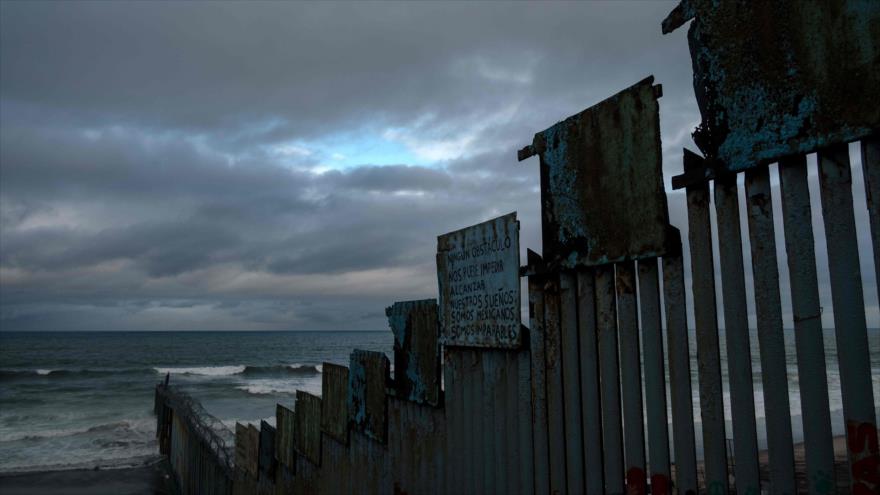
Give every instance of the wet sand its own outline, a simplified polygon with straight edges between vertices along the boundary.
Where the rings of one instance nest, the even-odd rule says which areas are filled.
[[[173,482],[169,474],[167,460],[140,467],[114,469],[53,471],[0,475],[0,493],[7,495],[29,494],[34,495],[145,495],[149,494],[170,495],[175,493]]]

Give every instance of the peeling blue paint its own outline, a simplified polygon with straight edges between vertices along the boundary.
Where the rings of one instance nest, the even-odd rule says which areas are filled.
[[[659,122],[659,86],[653,86],[653,77],[650,77],[535,135],[531,148],[540,156],[541,166],[542,208],[544,257],[549,265],[568,268],[606,264],[624,260],[658,256],[665,252],[668,215],[662,175]]]
[[[772,2],[717,2],[706,0],[684,0],[663,23],[664,33],[682,24],[686,11],[693,19],[688,35],[694,70],[694,87],[703,121],[694,134],[694,140],[714,166],[734,172],[773,162],[785,156],[810,153],[832,145],[860,139],[880,131],[880,105],[871,102],[880,100],[880,2],[859,0],[831,2],[802,2],[794,0],[780,0]]]

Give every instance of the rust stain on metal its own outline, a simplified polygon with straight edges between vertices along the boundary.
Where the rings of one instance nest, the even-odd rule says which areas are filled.
[[[320,465],[321,459],[321,398],[304,391],[296,390],[296,405],[294,411],[294,449],[300,454],[315,465]]]
[[[667,202],[663,187],[658,99],[661,94],[660,86],[654,86],[651,76],[599,103],[535,135],[532,145],[520,151],[520,160],[537,153],[540,157],[544,258],[551,267],[571,268],[606,264],[620,261],[660,256],[665,253],[668,224]]]
[[[349,380],[349,371],[347,367],[329,363],[324,363],[322,377],[322,398],[323,402],[321,422],[321,427],[324,432],[333,438],[344,444],[348,444],[348,423],[349,419],[347,403],[347,392]]]
[[[394,359],[395,365],[394,388],[398,397],[422,404],[438,405],[440,394],[440,359],[438,307],[435,299],[398,302],[385,310],[395,339],[394,344]]]
[[[499,348],[517,348],[521,345],[519,226],[515,212],[470,227],[439,236],[437,250],[437,266],[439,287],[441,343],[448,345]]]
[[[387,357],[381,352],[358,350],[351,352],[350,359],[349,384],[347,398],[350,419],[355,427],[369,437],[384,443],[387,438],[387,408],[386,387],[389,381],[390,364]]]
[[[830,145],[859,139],[880,130],[880,105],[868,103],[880,98],[880,1],[803,2],[795,0],[781,0],[770,2],[721,2],[710,0],[683,0],[663,22],[663,33],[669,33],[693,18],[688,35],[694,73],[694,87],[703,120],[694,133],[694,140],[703,152],[716,166],[731,171],[740,171],[791,155],[809,153]]]
[[[293,446],[293,441],[294,421],[295,415],[293,411],[277,403],[276,408],[276,423],[277,429],[275,437],[275,454],[278,461],[292,471],[295,465]]]

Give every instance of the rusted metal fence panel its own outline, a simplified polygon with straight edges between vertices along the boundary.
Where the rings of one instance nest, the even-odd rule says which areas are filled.
[[[620,366],[623,406],[625,472],[628,493],[646,493],[647,489],[644,432],[638,316],[638,306],[634,262],[616,263],[616,280]]]
[[[658,265],[658,259],[648,259],[638,261],[638,278],[642,331],[642,351],[644,363],[645,399],[645,406],[647,417],[649,473],[651,491],[652,495],[665,495],[670,493],[671,487],[665,370],[661,316]]]
[[[675,231],[674,241],[678,248],[672,252],[679,254],[665,256],[662,260],[663,266],[663,295],[667,328],[667,343],[669,360],[670,396],[672,415],[674,455],[675,467],[675,483],[678,494],[697,493],[698,485],[695,446],[695,440],[689,348],[683,262],[680,245],[680,235]]]
[[[357,429],[366,435],[380,442],[385,442],[387,435],[387,411],[386,386],[389,381],[389,370],[390,364],[387,357],[379,352],[356,350],[350,355],[349,383],[347,400],[350,418]]]
[[[866,321],[852,198],[851,173],[847,145],[837,145],[819,152],[818,156],[821,199],[828,252],[833,254],[828,257],[843,406],[847,435],[848,453],[852,476],[851,490],[855,493],[875,489],[880,485],[880,448],[878,442],[866,327]]]
[[[691,273],[695,274],[692,287],[693,293],[699,375],[700,398],[703,438],[705,475],[707,490],[725,494],[728,490],[728,475],[722,381],[720,363],[711,230],[709,212],[709,187],[707,182],[687,187]],[[685,152],[685,172],[694,167],[704,167],[695,155]]]
[[[550,493],[567,493],[566,456],[566,439],[564,409],[564,385],[562,368],[560,314],[560,293],[559,280],[558,276],[547,281],[543,290],[544,300],[545,360],[545,366],[547,406],[549,469]]]
[[[437,267],[439,286],[440,320],[442,332],[441,339],[445,345],[455,345],[500,348],[518,348],[521,342],[520,330],[519,227],[515,212],[477,225],[449,233],[438,237]]]
[[[449,493],[464,493],[464,481],[463,477],[464,465],[464,426],[463,415],[464,411],[463,392],[464,385],[461,381],[461,375],[462,359],[461,354],[452,348],[445,348],[444,353],[444,410],[446,415],[447,435],[447,464],[446,488]]]
[[[321,465],[321,415],[322,403],[321,398],[304,391],[297,390],[296,397],[294,432],[294,449],[299,454],[315,465]]]
[[[721,274],[728,372],[732,418],[735,486],[738,493],[760,493],[760,480],[751,354],[742,247],[742,236],[740,224],[739,194],[735,174],[715,180],[714,192]]]
[[[662,177],[658,102],[661,93],[660,86],[653,86],[653,77],[649,77],[588,109],[535,135],[533,143],[519,152],[520,161],[535,154],[540,154],[543,255],[548,265],[569,268],[602,264],[643,257],[656,257],[665,251],[668,216]],[[637,203],[639,208],[620,208]]]
[[[549,491],[549,445],[546,376],[546,350],[545,345],[546,339],[544,297],[544,280],[538,275],[531,275],[528,280],[530,329],[529,348],[530,361],[532,428],[534,472],[534,490],[537,495],[547,495]],[[535,253],[529,251],[529,266],[537,265],[540,259]]]
[[[293,436],[295,417],[295,412],[277,403],[276,408],[276,433],[275,438],[276,442],[275,449],[275,455],[279,462],[291,470],[295,468],[293,441]],[[236,444],[236,454],[238,454],[238,447]]]
[[[876,96],[880,81],[880,45],[875,28],[880,20],[880,3],[872,1],[803,2],[796,0],[779,0],[771,2],[719,2],[707,0],[683,0],[663,23],[663,32],[670,32],[693,18],[688,35],[694,71],[694,88],[703,119],[693,139],[707,156],[719,158],[718,166],[731,171],[739,171],[771,162],[785,156],[809,153],[830,145],[857,140],[874,132],[880,122],[880,105],[865,105],[868,95]]]
[[[599,359],[597,325],[595,282],[593,271],[589,269],[582,269],[577,272],[578,300],[579,357],[581,368],[581,400],[584,444],[583,442],[584,458],[585,488],[587,494],[601,494],[604,490],[604,484],[602,450],[602,414],[599,381]]]
[[[398,302],[385,310],[394,336],[394,361],[395,367],[394,386],[397,396],[415,402],[438,406],[440,398],[440,359],[438,309],[436,299]]]
[[[477,397],[476,401],[482,404],[475,421],[478,425],[479,431],[480,448],[476,449],[481,461],[477,479],[478,483],[478,493],[494,493],[497,489],[495,477],[495,468],[498,462],[494,439],[494,411],[495,401],[493,395],[496,379],[495,372],[497,368],[494,361],[495,352],[490,350],[482,351],[478,350],[474,352],[479,359],[479,364],[475,370],[477,374]]]
[[[265,421],[261,421],[260,428],[259,457],[259,472],[261,478],[270,479],[274,479],[275,475],[276,455],[275,448],[276,440],[276,428]]]
[[[595,282],[600,379],[601,389],[602,422],[605,490],[609,493],[619,494],[624,492],[624,465],[622,435],[622,424],[618,352],[615,290],[613,265],[606,265],[595,268]]]
[[[769,454],[770,483],[774,493],[795,493],[793,445],[786,362],[785,344],[783,334],[773,214],[769,174],[767,167],[749,169],[745,174],[745,182],[755,296],[758,338],[760,343],[760,351]]]
[[[513,383],[510,393],[512,402],[509,407],[513,412],[517,436],[511,449],[517,450],[519,464],[512,470],[519,475],[518,483],[513,491],[514,493],[529,494],[534,493],[535,478],[534,473],[534,452],[532,432],[533,419],[532,412],[530,376],[530,354],[527,349],[523,349],[511,356],[513,368],[517,374],[517,378]],[[529,339],[533,338],[531,334],[527,334]]]
[[[792,310],[795,332],[799,387],[805,444],[805,459],[809,492],[814,494],[823,493],[835,485],[834,457],[822,323],[812,224],[812,216],[807,177],[806,156],[798,156],[780,161],[779,166],[783,220],[792,302]]]
[[[560,352],[564,388],[563,392],[565,425],[565,442],[567,485],[569,492],[583,492],[585,488],[583,448],[583,423],[580,397],[581,393],[578,327],[577,279],[574,271],[565,271],[560,276]]]
[[[347,402],[347,395],[349,380],[349,369],[343,366],[325,362],[322,366],[322,399],[321,430],[335,440],[344,444],[348,444],[348,426],[349,418]]]

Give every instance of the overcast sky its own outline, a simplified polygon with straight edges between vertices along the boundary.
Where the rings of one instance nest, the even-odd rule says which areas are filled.
[[[665,181],[681,171],[681,146],[694,148],[689,134],[698,121],[685,28],[663,37],[659,24],[675,3],[256,3],[0,2],[0,328],[8,330],[384,329],[384,308],[397,300],[436,297],[435,236],[512,211],[520,213],[522,246],[541,251],[537,159],[516,163],[516,150],[531,141],[533,134],[652,74],[665,90],[660,102]],[[873,265],[864,266],[870,323],[877,325]],[[671,220],[686,233],[682,194],[670,197]],[[867,264],[871,255],[866,233],[861,239]]]

